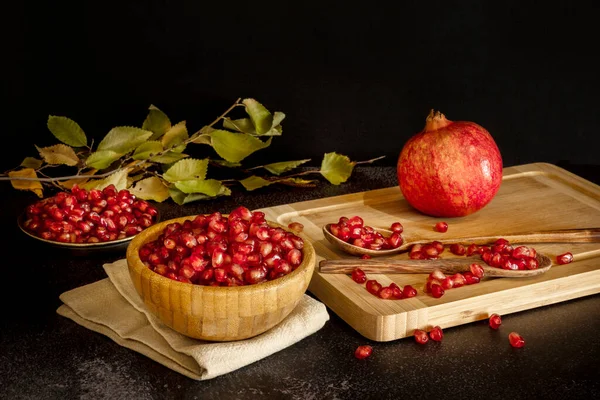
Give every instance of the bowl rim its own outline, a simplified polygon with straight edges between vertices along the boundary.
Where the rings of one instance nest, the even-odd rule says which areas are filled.
[[[308,273],[314,273],[316,261],[316,254],[313,246],[303,233],[298,234],[292,231],[288,228],[276,222],[269,220],[265,221],[271,226],[280,227],[287,231],[295,234],[303,239],[304,243],[302,251],[303,255],[303,259],[300,265],[291,272],[284,276],[271,280],[254,284],[238,286],[218,286],[202,285],[193,283],[181,282],[164,276],[151,270],[145,266],[139,257],[139,249],[143,243],[156,239],[168,224],[178,222],[183,222],[194,218],[198,215],[212,215],[203,213],[174,218],[157,223],[145,229],[134,237],[127,247],[126,258],[129,269],[140,271],[140,276],[144,268],[153,273],[153,278],[172,286],[169,287],[186,289],[191,285],[193,290],[221,291],[224,290],[247,291],[253,291],[265,289],[272,287],[279,286],[301,274]],[[221,214],[226,218],[229,214]]]

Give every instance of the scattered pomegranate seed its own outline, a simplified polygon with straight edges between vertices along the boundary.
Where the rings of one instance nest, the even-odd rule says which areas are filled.
[[[436,268],[429,274],[428,279],[429,280],[435,279],[441,281],[443,281],[446,277],[446,276],[440,269]]]
[[[415,341],[420,344],[424,344],[428,342],[429,338],[428,333],[423,330],[419,329],[415,329],[414,334]]]
[[[362,254],[360,257],[360,259],[371,259],[372,257],[368,254]]]
[[[432,328],[432,329],[429,333],[429,338],[435,341],[440,342],[442,341],[443,337],[443,331],[441,327],[440,326],[436,326]]]
[[[556,259],[558,264],[561,265],[567,264],[572,262],[573,260],[573,255],[571,252],[568,252],[558,255]]]
[[[378,294],[380,298],[385,299],[391,299],[394,297],[394,293],[392,288],[388,286],[389,287],[384,287],[380,289]]]
[[[403,297],[405,298],[409,298],[414,297],[417,295],[417,291],[413,286],[409,285],[405,285],[403,289]]]
[[[371,356],[373,350],[372,346],[366,345],[362,345],[357,347],[354,354],[357,359],[365,359]]]
[[[525,341],[524,339],[519,333],[515,332],[511,332],[508,337],[509,339],[510,345],[515,348],[521,348],[525,345]]]
[[[431,287],[431,291],[432,295],[434,298],[438,298],[442,297],[445,293],[445,292],[441,285],[439,284],[432,284]]]
[[[448,224],[445,222],[439,222],[434,225],[434,230],[438,232],[443,233],[447,232],[448,228]]]
[[[395,222],[391,224],[390,228],[393,232],[402,233],[403,231],[403,225],[399,222]]]
[[[489,320],[489,324],[490,328],[497,330],[500,326],[502,323],[500,314],[494,313],[490,315]]]
[[[361,284],[366,282],[367,278],[366,274],[359,268],[355,268],[352,272],[351,276],[353,280],[357,283]]]
[[[382,288],[381,284],[375,280],[367,280],[366,283],[366,288],[368,292],[376,296],[379,296],[379,293]]]

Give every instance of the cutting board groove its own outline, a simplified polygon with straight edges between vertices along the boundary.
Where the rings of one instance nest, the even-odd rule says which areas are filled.
[[[497,195],[485,208],[474,214],[460,218],[434,218],[419,213],[405,201],[398,186],[260,209],[270,218],[283,225],[296,221],[304,225],[303,235],[314,244],[318,262],[324,259],[352,257],[335,248],[323,237],[322,226],[336,221],[342,216],[360,215],[368,226],[388,228],[392,222],[401,221],[406,231],[413,230],[420,235],[425,234],[433,240],[443,237],[460,237],[484,235],[498,235],[541,230],[600,227],[600,187],[559,167],[544,162],[504,168],[503,182]],[[423,291],[427,275],[419,274],[369,274],[369,279],[376,279],[384,285],[394,282],[401,286],[412,284],[419,293],[416,298],[397,300],[383,300],[368,293],[363,285],[357,284],[348,275],[314,273],[308,290],[363,336],[374,341],[390,341],[411,336],[416,328],[427,330],[436,325],[446,328],[485,319],[492,313],[509,314],[593,294],[600,293],[600,243],[572,244],[564,243],[530,244],[555,261],[557,255],[570,250],[574,254],[575,262],[565,265],[555,265],[546,273],[536,277],[519,279],[507,278],[486,278],[477,284],[449,290],[438,300]],[[433,232],[433,225],[442,219],[450,225],[447,233]],[[446,249],[441,257],[455,257]],[[406,253],[394,257],[407,258]]]

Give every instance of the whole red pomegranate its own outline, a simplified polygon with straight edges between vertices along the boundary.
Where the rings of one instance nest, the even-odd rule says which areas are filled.
[[[449,121],[442,113],[431,110],[423,130],[409,139],[402,148],[397,164],[397,174],[400,188],[404,197],[415,208],[425,214],[436,217],[457,217],[469,215],[481,209],[491,201],[498,191],[502,180],[502,159],[498,146],[488,131],[476,123],[467,121]]]

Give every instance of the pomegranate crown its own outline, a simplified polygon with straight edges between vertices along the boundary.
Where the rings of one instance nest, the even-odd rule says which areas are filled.
[[[447,119],[446,119],[445,115],[438,111],[434,111],[434,109],[431,109],[429,114],[426,119],[426,122],[424,130],[425,132],[434,131],[446,127],[453,122]]]

